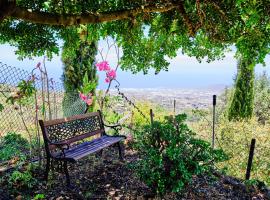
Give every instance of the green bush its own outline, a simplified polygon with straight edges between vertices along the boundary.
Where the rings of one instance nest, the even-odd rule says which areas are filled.
[[[268,122],[270,118],[270,109],[269,111],[270,105],[270,80],[266,73],[264,72],[263,74],[257,77],[256,76],[255,85],[255,91],[254,110],[255,116],[257,117],[259,122],[263,124],[266,124],[267,120]]]
[[[167,116],[163,122],[154,122],[153,126],[146,125],[135,133],[135,147],[139,152],[140,156],[140,160],[134,165],[140,178],[157,193],[161,195],[165,194],[167,192],[178,192],[190,181],[193,175],[198,175],[207,172],[212,169],[214,162],[226,160],[227,156],[220,150],[213,150],[208,142],[195,138],[195,133],[190,130],[184,122],[187,118],[186,114],[176,115],[175,119]]]
[[[10,187],[14,189],[20,189],[31,188],[35,185],[37,181],[32,175],[31,171],[29,170],[23,171],[23,172],[16,170],[10,175],[10,176],[8,180]]]
[[[0,139],[0,161],[9,160],[13,158],[15,156],[23,157],[25,152],[29,150],[29,142],[19,134],[18,134],[14,132],[8,132],[4,137]]]
[[[243,179],[245,176],[246,170],[250,147],[250,143],[253,137],[256,141],[255,152],[253,161],[251,174],[251,178],[256,179],[263,181],[270,186],[270,155],[269,146],[270,136],[269,132],[270,128],[269,123],[266,123],[266,125],[262,125],[261,122],[258,122],[258,118],[254,117],[247,121],[228,121],[227,117],[222,117],[218,116],[215,130],[216,139],[215,146],[222,149],[228,155],[230,159],[224,162],[221,162],[215,165],[219,170],[227,169],[225,174],[232,176]],[[199,121],[189,123],[191,128],[198,134],[196,136],[202,139],[202,138],[206,140],[211,141],[212,131],[212,125],[207,120],[203,118]],[[211,119],[212,116],[210,114],[205,118]]]
[[[130,121],[132,121],[132,126],[133,124],[134,128],[141,127],[145,125],[149,124],[150,120],[150,109],[152,109],[154,114],[154,119],[157,120],[162,121],[164,120],[164,116],[168,115],[168,111],[166,110],[161,106],[157,104],[152,103],[147,101],[140,101],[136,102],[136,105],[140,111],[145,115],[143,117],[139,111],[138,113],[138,110],[134,108],[132,108],[132,112],[133,114],[131,118],[130,117]]]

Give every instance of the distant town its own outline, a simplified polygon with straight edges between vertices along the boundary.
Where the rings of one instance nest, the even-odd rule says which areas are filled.
[[[126,88],[121,90],[127,97],[133,101],[138,101],[145,100],[160,105],[168,110],[173,109],[173,103],[176,99],[176,111],[182,111],[189,108],[200,108],[200,109],[209,107],[212,103],[212,96],[215,95],[219,96],[224,91],[225,87],[219,86],[218,87],[214,87],[198,89],[176,89],[154,88],[141,89],[133,88]],[[118,91],[114,90],[110,90],[112,95],[116,95]]]

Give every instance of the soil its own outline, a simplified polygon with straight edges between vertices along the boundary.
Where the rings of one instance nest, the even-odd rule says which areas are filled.
[[[35,177],[39,180],[31,190],[27,189],[9,188],[7,180],[1,181],[0,190],[0,200],[18,199],[33,199],[36,194],[43,194],[45,198],[50,200],[79,199],[112,199],[116,200],[129,199],[161,199],[153,194],[150,188],[138,179],[130,167],[130,164],[138,159],[137,154],[131,149],[127,149],[124,162],[119,161],[116,148],[109,148],[103,152],[103,156],[94,155],[82,160],[76,164],[71,164],[69,168],[73,187],[71,188],[66,187],[65,180],[65,176],[56,172],[51,173],[47,185],[42,177],[44,173],[43,170],[35,171]],[[231,199],[240,200],[253,200],[270,199],[270,191],[265,187],[245,186],[240,180],[223,175],[214,171],[212,175],[194,176],[191,183],[185,187],[184,191],[180,193],[170,193],[165,195],[162,199],[193,199],[204,200],[204,199],[215,200]]]

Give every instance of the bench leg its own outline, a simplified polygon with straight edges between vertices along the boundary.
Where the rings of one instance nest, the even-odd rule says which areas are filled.
[[[50,169],[51,161],[50,157],[47,157],[46,161],[46,165],[45,178],[44,176],[46,183],[48,181],[48,177]]]
[[[122,162],[124,159],[124,147],[122,143],[120,142],[118,142],[117,145],[119,153],[119,158]]]
[[[70,186],[70,177],[68,172],[67,161],[64,161],[64,172],[66,176],[67,186]]]

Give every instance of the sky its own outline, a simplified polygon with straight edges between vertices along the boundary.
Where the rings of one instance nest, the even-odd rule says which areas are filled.
[[[169,59],[170,64],[168,72],[162,71],[156,76],[152,70],[146,75],[141,74],[143,73],[133,74],[128,71],[122,71],[120,68],[117,72],[117,79],[121,84],[121,88],[206,88],[231,86],[236,73],[236,65],[237,61],[234,57],[234,52],[227,52],[224,59],[209,63],[205,62],[200,63],[194,58],[189,57],[180,53],[173,59]],[[43,57],[37,57],[31,60],[25,59],[22,61],[18,60],[15,54],[16,48],[6,45],[0,45],[0,62],[4,63],[8,65],[24,69],[30,71],[35,67],[37,63],[42,61]],[[63,65],[60,56],[54,56],[51,61],[46,61],[46,64],[49,76],[55,80],[60,82],[63,71]],[[256,67],[256,74],[261,74],[265,69],[270,75],[270,57],[266,57],[266,66],[258,65]],[[107,59],[112,68],[115,67],[117,58],[115,52],[113,50],[109,51]],[[99,84],[98,88],[103,89],[106,87],[106,83],[104,82],[105,76],[103,72],[99,72]],[[105,41],[101,41],[99,45],[99,50],[103,49],[103,56],[107,51],[107,46]],[[97,61],[101,61],[101,56],[97,55]]]

